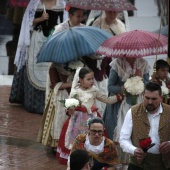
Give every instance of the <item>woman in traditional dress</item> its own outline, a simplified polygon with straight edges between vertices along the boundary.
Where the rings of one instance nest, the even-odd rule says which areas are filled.
[[[66,112],[64,106],[59,102],[60,100],[68,98],[72,83],[74,72],[70,71],[69,65],[70,63],[73,65],[78,66],[83,67],[84,65],[85,64],[78,60],[77,61],[68,63],[66,64],[56,64],[54,63],[50,65],[47,84],[46,91],[46,102],[45,109],[42,120],[38,136],[38,142],[40,142],[45,145],[50,146],[56,150],[56,148],[58,144],[58,140],[60,135],[61,129],[67,117]],[[80,23],[83,19],[84,14],[84,10],[67,6],[65,10],[68,10],[69,15],[69,19],[58,25],[55,28],[54,34],[70,28],[74,26],[82,26],[84,25]]]
[[[109,73],[110,71],[110,67],[109,65],[111,61],[111,58],[104,56],[99,55],[89,58],[85,58],[85,62],[87,63],[87,66],[93,70],[95,77],[95,83],[94,81],[95,86],[99,88],[100,90],[106,92],[104,93],[108,93],[107,86]],[[122,33],[126,31],[126,29],[124,23],[119,19],[118,18],[118,12],[112,11],[104,11],[103,15],[98,17],[93,23],[92,26],[98,27],[110,33],[114,36]],[[96,105],[99,109],[99,113],[103,116],[106,105],[106,104],[99,101],[98,102],[97,100]]]
[[[88,133],[86,134],[81,134],[77,136],[74,142],[73,146],[71,150],[71,154],[74,150],[79,149],[86,150],[92,158],[91,162],[90,160],[92,166],[91,169],[94,170],[98,170],[103,168],[107,166],[108,170],[114,170],[116,166],[117,167],[119,166],[119,162],[117,153],[115,145],[112,140],[108,139],[108,138],[103,136],[104,132],[104,123],[102,119],[98,118],[93,118],[88,121]],[[69,158],[68,161],[68,169],[66,170],[69,170]]]
[[[15,58],[16,71],[14,75],[9,101],[12,103],[18,103],[22,104],[27,111],[35,113],[43,113],[44,108],[45,94],[46,80],[48,68],[48,63],[36,63],[37,59],[36,57],[42,45],[50,34],[52,30],[57,23],[57,19],[59,14],[58,12],[63,11],[64,7],[63,0],[31,0],[28,5],[25,12],[22,23],[17,50]]]
[[[143,80],[144,84],[148,82],[149,80],[149,71],[150,67],[147,61],[142,58],[118,58],[113,60],[110,64],[111,68],[109,78],[108,84],[108,88],[109,96],[111,95],[120,94],[124,94],[124,84],[128,78],[132,77],[133,76],[139,76],[143,78]],[[124,100],[111,105],[107,105],[106,108],[104,118],[105,126],[108,137],[109,138],[115,142],[119,142],[119,137],[121,128],[126,114],[132,104],[132,95],[128,94],[124,95]],[[128,162],[128,155],[123,153],[123,155],[120,147],[118,147],[119,151],[118,153],[119,155],[120,160],[123,164]],[[137,103],[142,102],[142,94],[140,94],[137,98]]]

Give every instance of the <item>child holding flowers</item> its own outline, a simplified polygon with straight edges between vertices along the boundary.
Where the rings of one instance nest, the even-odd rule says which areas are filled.
[[[94,83],[94,73],[89,69],[84,67],[82,68],[78,68],[76,72],[73,80],[72,87],[70,95],[70,99],[71,98],[76,95],[78,100],[80,101],[80,105],[77,107],[69,109],[69,113],[72,117],[68,120],[67,120],[63,127],[60,137],[58,146],[57,151],[57,157],[64,158],[65,158],[65,162],[61,160],[60,163],[66,164],[67,162],[67,157],[69,156],[69,152],[65,148],[65,147],[70,150],[71,149],[75,139],[77,135],[87,133],[88,130],[87,121],[89,118],[93,118],[99,116],[99,114],[95,105],[95,103],[96,99],[100,101],[105,103],[112,104],[122,100],[122,95],[117,94],[117,95],[112,96],[108,97],[107,96],[106,94],[102,92],[93,85]]]

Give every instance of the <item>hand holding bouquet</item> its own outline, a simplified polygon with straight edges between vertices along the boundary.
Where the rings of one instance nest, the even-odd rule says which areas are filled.
[[[73,115],[71,114],[73,113],[75,108],[80,105],[80,102],[77,98],[76,100],[76,96],[74,96],[71,98],[66,99],[58,101],[61,102],[65,108],[69,111],[69,115]]]
[[[152,143],[152,141],[150,137],[146,137],[148,138],[140,139],[139,142],[139,146],[141,147],[136,149],[134,154],[139,164],[141,164],[146,155],[145,154],[148,150],[149,149],[155,145],[156,144]],[[142,152],[141,150],[142,148]]]
[[[68,109],[73,109],[79,105],[80,104],[79,100],[78,100],[74,98],[68,98],[70,99],[65,99],[65,107]]]
[[[142,139],[139,141],[139,145],[144,152],[146,153],[148,150],[149,149],[155,145],[155,143],[152,143],[152,141],[150,137]]]

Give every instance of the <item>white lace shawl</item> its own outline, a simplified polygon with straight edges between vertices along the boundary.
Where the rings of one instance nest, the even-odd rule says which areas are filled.
[[[123,82],[125,82],[130,76],[135,74],[136,70],[136,69],[140,69],[142,73],[142,76],[147,73],[149,73],[150,66],[149,65],[147,61],[142,58],[137,58],[135,62],[134,61],[134,65],[133,70],[128,63],[125,58],[116,58],[118,59],[113,59],[113,60],[110,64],[111,68],[115,70],[117,73],[119,77],[121,77]]]
[[[30,31],[32,27],[32,24],[37,7],[40,2],[40,0],[31,0],[28,5],[24,14],[22,23],[21,28],[18,44],[16,54],[14,63],[17,67],[17,71],[19,71],[25,64],[26,59],[28,54],[28,48],[30,44]]]
[[[103,136],[103,139],[100,145],[96,146],[90,144],[89,138],[87,134],[86,136],[86,139],[84,145],[84,146],[88,152],[92,152],[96,154],[98,154],[104,151],[104,142],[105,138]]]
[[[24,14],[22,23],[21,28],[18,44],[15,58],[14,63],[17,67],[17,71],[19,71],[25,64],[27,58],[29,45],[30,45],[30,40],[31,36],[30,33],[32,29],[35,12],[36,12],[37,8],[41,1],[39,0],[30,0],[30,1],[28,5]],[[61,2],[62,0],[61,0],[56,3],[56,6],[53,8],[60,8],[61,6]],[[63,4],[63,8],[64,10],[64,6]],[[56,22],[57,24],[57,21]]]

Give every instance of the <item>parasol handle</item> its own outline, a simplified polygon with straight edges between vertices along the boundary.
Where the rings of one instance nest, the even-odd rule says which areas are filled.
[[[158,43],[160,39],[160,33],[162,24],[162,20],[164,12],[165,5],[165,1],[163,0],[162,3],[161,17],[160,22],[159,34],[158,39]],[[158,56],[157,52],[158,54],[158,46],[157,44],[156,51],[156,55],[155,62],[153,68],[153,72],[152,79],[154,79],[156,74],[156,63]],[[168,60],[168,55],[167,58]],[[169,3],[169,0],[168,1]],[[170,59],[169,58],[169,60],[170,60]]]
[[[45,14],[46,12],[45,4],[43,2],[43,8]],[[48,19],[46,22],[46,26],[48,26]]]

